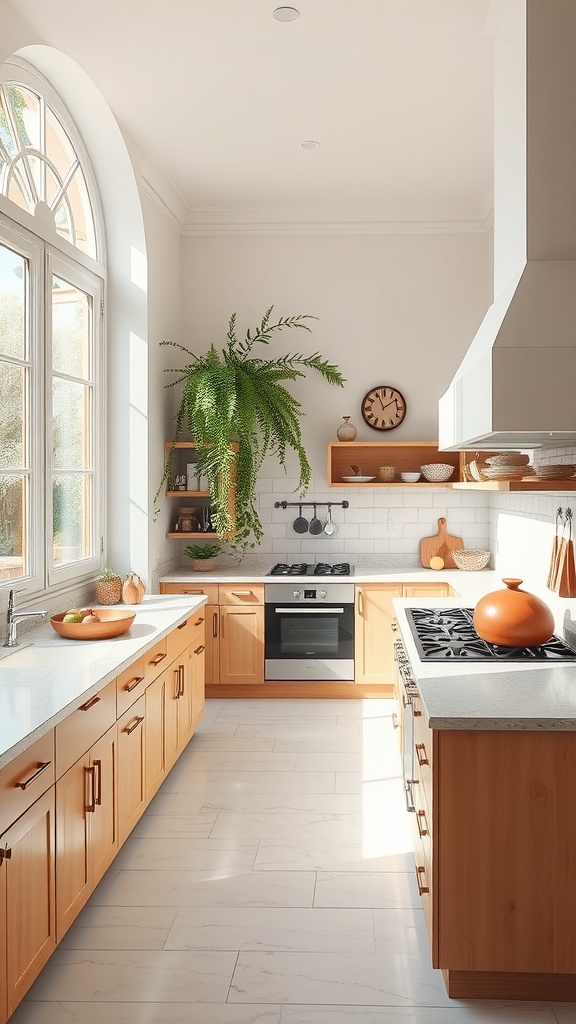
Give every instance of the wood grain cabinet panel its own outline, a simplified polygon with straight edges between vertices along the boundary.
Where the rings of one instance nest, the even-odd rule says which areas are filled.
[[[44,966],[56,945],[55,890],[55,836],[54,787],[50,787],[0,838],[0,848],[3,852],[0,867],[1,906],[5,925],[2,942],[6,952],[5,999],[6,1013],[10,1016]]]
[[[56,726],[56,778],[60,778],[116,721],[116,680],[112,680],[107,686],[91,697],[86,699],[80,707]]]
[[[91,894],[94,888],[114,858],[118,848],[117,825],[117,733],[115,723],[56,783],[56,865],[58,881],[57,890],[57,936],[60,941]]]
[[[402,596],[402,584],[362,584],[355,587],[355,682],[359,684],[394,684],[394,658],[392,624],[394,617],[393,600]]]
[[[145,770],[146,804],[150,801],[160,786],[166,774],[165,712],[167,673],[163,673],[151,684],[147,687],[145,697]]]
[[[238,604],[220,607],[220,679],[222,684],[262,684],[264,680],[264,606],[250,602],[245,605]]]
[[[118,721],[118,832],[119,846],[123,843],[132,830],[144,811],[146,803],[145,750],[145,735],[146,703],[144,694],[138,700]]]
[[[52,729],[0,770],[0,835],[6,829],[22,814],[45,792],[54,784],[55,778],[54,729]]]
[[[205,607],[205,616],[206,620],[205,629],[205,643],[206,647],[205,656],[205,680],[206,684],[220,684],[220,629],[219,606],[216,604],[207,604]]]

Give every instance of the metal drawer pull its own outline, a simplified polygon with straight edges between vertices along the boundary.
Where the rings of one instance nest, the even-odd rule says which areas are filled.
[[[182,590],[181,592],[185,594],[202,595],[203,597],[205,593],[203,590],[199,589],[188,589],[186,590]]]
[[[398,630],[398,624],[396,620],[392,620],[391,624],[391,628],[392,632],[397,632]]]
[[[215,639],[218,635],[218,613],[214,611],[213,616],[213,625],[212,634]]]
[[[394,729],[400,728],[399,727],[399,723],[397,715],[394,711],[392,714],[392,722]]]
[[[84,704],[79,707],[79,711],[87,711],[93,707],[97,703],[101,700],[100,696],[95,695],[91,698]]]
[[[424,743],[416,743],[415,748],[416,754],[419,766],[429,765],[429,761],[426,755],[426,749]],[[423,752],[421,755],[421,751]]]
[[[134,724],[125,728],[124,731],[127,735],[129,735],[134,732],[135,729],[144,721],[144,717],[137,717],[137,718]]]
[[[4,860],[9,860],[12,856],[12,849],[5,845],[4,849],[0,849],[0,866]]]
[[[431,892],[428,886],[421,884],[420,877],[425,875],[425,867],[421,866],[416,866],[416,873],[419,895],[422,896],[422,895]]]
[[[95,805],[101,805],[102,801],[102,763],[100,759],[95,759],[93,763],[95,769],[97,769],[97,785],[95,795]]]
[[[414,709],[413,714],[414,712],[414,717],[421,717],[422,715],[422,711],[418,709],[417,709],[416,705],[414,705]]]
[[[358,591],[358,613],[361,617],[364,615],[363,600],[363,592],[360,588]]]
[[[130,692],[136,688],[143,681],[145,677],[141,676],[136,678],[129,684],[125,686],[125,692]]]
[[[195,649],[193,654],[198,655],[204,651],[206,646],[202,645]]]
[[[177,669],[178,677],[176,698],[178,699],[184,695],[184,665],[179,665]]]
[[[200,617],[194,624],[194,626],[197,626],[203,623],[204,621],[204,617]]]
[[[430,833],[427,826],[426,815],[424,810],[418,810],[416,813],[416,821],[419,835],[422,838]]]
[[[180,630],[186,627],[187,625],[188,620],[185,620],[184,622],[177,626],[177,629]]]
[[[91,784],[91,793],[90,800],[86,802],[85,808],[86,812],[94,812],[96,807],[95,790],[95,766],[89,766],[84,769],[86,776],[90,778]]]
[[[39,763],[37,769],[29,776],[25,779],[16,783],[15,785],[25,791],[52,763],[50,760],[49,762]]]
[[[254,593],[250,590],[240,590],[236,591],[231,591],[232,596],[240,596],[240,597],[253,595],[252,594]]]
[[[166,658],[166,653],[161,653],[154,659],[151,662],[152,665],[157,666],[160,662]]]

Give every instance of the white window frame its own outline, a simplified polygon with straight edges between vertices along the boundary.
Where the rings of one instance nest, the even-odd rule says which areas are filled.
[[[89,159],[75,124],[58,96],[42,76],[29,63],[12,56],[0,69],[0,80],[27,86],[45,97],[59,117],[75,147],[84,171],[94,213],[98,259],[92,258],[4,196],[0,194],[0,241],[30,261],[30,288],[29,307],[31,376],[29,418],[25,440],[30,470],[30,507],[26,512],[31,573],[0,583],[0,590],[14,589],[26,597],[67,589],[92,579],[103,566],[105,557],[104,531],[106,502],[106,348],[105,313],[106,283],[103,218],[96,184]],[[52,280],[53,272],[93,296],[92,318],[94,353],[94,472],[92,540],[93,557],[58,567],[53,564],[52,523],[51,424],[49,418],[52,385],[50,352]]]

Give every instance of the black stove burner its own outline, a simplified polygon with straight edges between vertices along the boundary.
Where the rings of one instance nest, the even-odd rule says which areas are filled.
[[[442,661],[448,659],[458,659],[470,661],[483,661],[489,659],[496,659],[519,662],[528,660],[551,661],[555,660],[576,661],[576,653],[559,638],[554,636],[544,644],[531,647],[507,647],[487,642],[479,637],[473,626],[473,609],[462,608],[448,609],[407,608],[407,616],[420,658],[429,661]]]
[[[346,576],[351,575],[351,569],[349,563],[336,563],[332,565],[328,563],[319,563],[315,564],[299,563],[288,564],[284,563],[277,563],[270,571],[267,575],[274,576]]]

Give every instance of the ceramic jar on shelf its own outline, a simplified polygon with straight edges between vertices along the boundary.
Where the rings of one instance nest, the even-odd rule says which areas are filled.
[[[343,416],[343,422],[337,430],[337,437],[340,442],[350,442],[355,440],[357,435],[357,430],[354,425],[350,423],[350,416]]]

